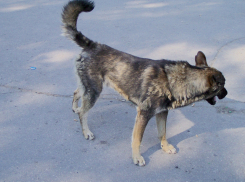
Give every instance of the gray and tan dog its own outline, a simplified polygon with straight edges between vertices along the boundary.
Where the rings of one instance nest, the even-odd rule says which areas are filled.
[[[75,0],[70,2],[64,7],[62,16],[64,35],[74,41],[82,48],[82,52],[76,62],[76,71],[79,82],[78,87],[74,93],[73,105],[72,107],[74,112],[78,113],[85,139],[94,139],[94,135],[89,129],[87,122],[87,115],[89,110],[93,107],[101,92],[104,85],[110,86],[120,93],[123,97],[136,105],[137,109],[137,114],[132,136],[132,156],[134,163],[144,167],[145,162],[140,153],[140,146],[145,128],[149,120],[155,115],[158,131],[158,136],[161,142],[162,149],[169,154],[176,153],[176,149],[166,141],[166,122],[169,109],[185,106],[197,101],[206,100],[212,105],[216,102],[215,97],[222,99],[228,94],[224,87],[225,83],[225,79],[221,72],[207,65],[206,58],[202,52],[198,52],[195,58],[196,66],[192,66],[187,62],[183,61],[155,60],[140,58],[114,49],[106,45],[95,42],[91,40],[78,31],[76,25],[78,16],[82,12],[89,12],[93,10],[94,6],[93,2],[85,0]],[[81,97],[82,101],[81,107],[78,107],[78,102]]]

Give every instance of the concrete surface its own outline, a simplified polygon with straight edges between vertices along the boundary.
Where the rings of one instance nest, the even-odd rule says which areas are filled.
[[[154,118],[149,122],[142,143],[141,151],[146,161],[146,167],[135,166],[131,159],[131,136],[136,112],[129,102],[125,102],[118,94],[107,88],[89,114],[89,127],[96,137],[95,141],[88,141],[83,138],[77,115],[71,111],[72,94],[76,87],[76,79],[74,75],[73,60],[80,50],[75,44],[60,35],[60,13],[65,0],[9,0],[0,2],[0,105],[0,182],[67,181],[71,182],[78,181],[181,181],[245,181],[245,126],[244,122],[245,110],[245,32],[245,2],[241,0],[211,0],[201,1],[179,0],[173,1],[167,0],[137,1],[127,0],[115,1],[109,0],[95,1],[96,7],[93,12],[80,16],[78,26],[81,31],[91,39],[107,44],[118,49],[138,56],[156,59],[164,58],[176,60],[187,60],[194,65],[194,56],[200,49],[206,54],[209,64],[222,71],[227,79],[226,87],[229,93],[225,99],[212,106],[203,101],[187,107],[171,111],[168,119],[167,130],[168,140],[177,148],[178,154],[170,155],[161,151]],[[37,67],[33,71],[30,67]]]

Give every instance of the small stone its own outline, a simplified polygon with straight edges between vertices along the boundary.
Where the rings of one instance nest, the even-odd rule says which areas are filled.
[[[101,144],[107,144],[107,141],[100,141]]]

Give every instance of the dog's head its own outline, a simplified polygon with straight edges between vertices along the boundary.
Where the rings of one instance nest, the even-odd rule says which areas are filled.
[[[206,70],[206,72],[207,84],[209,85],[209,89],[206,94],[206,100],[209,104],[214,105],[216,104],[216,95],[219,99],[223,99],[227,94],[228,93],[224,86],[225,84],[225,79],[222,73],[219,71],[215,69],[208,66],[206,59],[206,57],[203,52],[199,51],[195,57],[196,66],[202,68]]]

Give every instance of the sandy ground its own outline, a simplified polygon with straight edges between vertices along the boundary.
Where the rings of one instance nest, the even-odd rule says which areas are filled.
[[[199,50],[203,51],[206,55],[210,65],[222,71],[227,80],[226,87],[229,93],[225,99],[212,106],[203,101],[187,107],[170,111],[167,127],[167,138],[177,149],[178,154],[172,155],[167,154],[161,151],[154,117],[148,124],[142,143],[141,151],[146,161],[146,167],[139,167],[134,165],[131,158],[131,135],[136,113],[135,109],[129,102],[125,102],[116,92],[106,88],[95,106],[89,114],[89,125],[96,138],[92,141],[88,141],[83,138],[77,115],[72,112],[71,108],[72,94],[76,87],[76,79],[74,75],[73,61],[80,50],[75,44],[61,36],[61,27],[60,12],[66,0],[0,0],[0,112],[0,182],[6,182],[19,181],[23,182],[46,181],[58,182],[63,181],[93,181],[181,181],[245,181],[245,126],[244,122],[245,110],[245,33],[245,2],[241,0],[228,1],[222,0],[191,1],[187,0],[165,1],[156,0],[148,1],[141,0],[133,1],[127,0],[115,1],[109,0],[95,1],[96,7],[93,12],[80,16],[78,27],[85,35],[92,39],[137,56],[159,59],[187,60],[194,65],[194,57]]]

